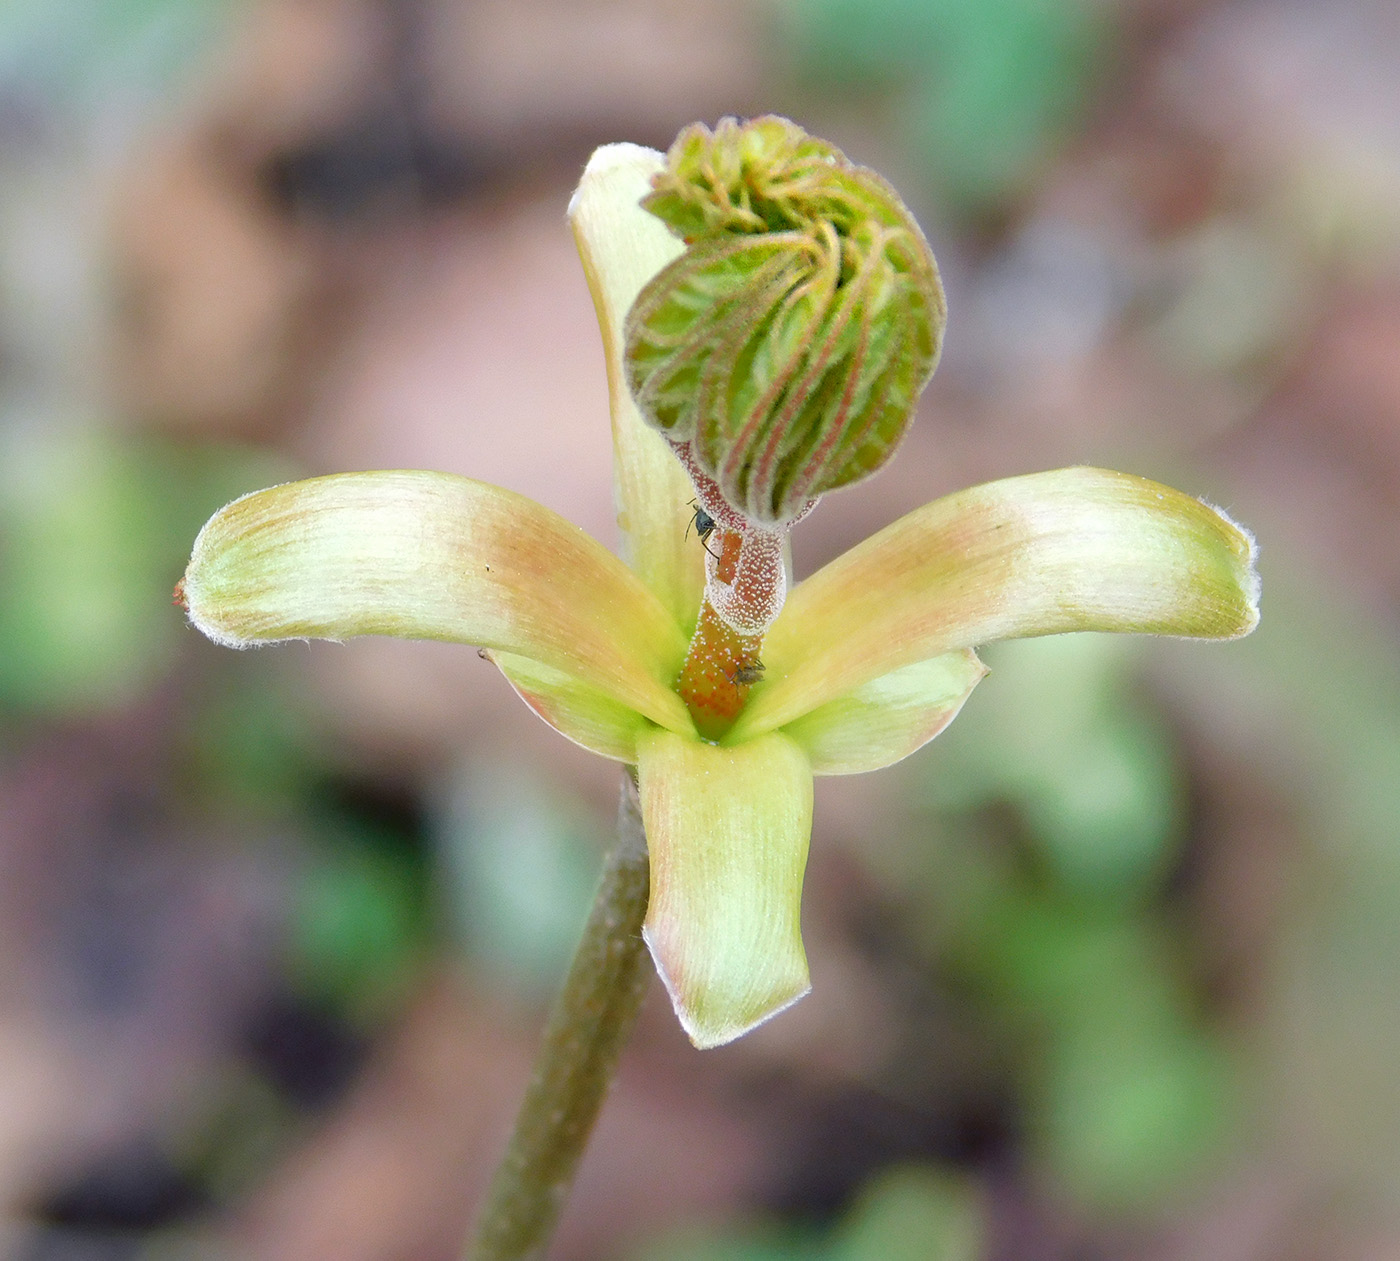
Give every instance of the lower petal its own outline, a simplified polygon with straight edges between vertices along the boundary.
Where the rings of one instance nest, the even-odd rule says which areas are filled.
[[[651,863],[651,896],[643,933],[684,1029],[699,1048],[718,1046],[733,1040],[803,996],[811,987],[800,932],[800,900],[812,820],[812,774],[807,758],[795,742],[778,732],[735,747],[721,747],[652,729],[637,741],[640,792]]]

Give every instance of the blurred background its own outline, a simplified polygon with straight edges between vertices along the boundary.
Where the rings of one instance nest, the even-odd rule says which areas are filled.
[[[989,649],[992,674],[947,734],[896,769],[821,783],[804,914],[815,992],[736,1046],[693,1052],[655,985],[551,1255],[572,1261],[1380,1261],[1400,1254],[1400,8],[1383,0],[0,0],[0,1256],[17,1261],[452,1259],[501,1146],[609,834],[618,773],[539,724],[470,648],[376,641],[227,653],[189,631],[169,595],[204,517],[233,495],[293,476],[372,467],[439,467],[510,485],[612,541],[605,372],[563,208],[591,148],[620,138],[662,147],[690,120],[783,111],[891,178],[926,225],[952,308],[944,361],[900,458],[872,486],[832,496],[793,539],[799,574],[932,496],[989,478],[1086,461],[1169,481],[1225,506],[1261,538],[1265,597],[1261,630],[1231,646],[1071,636]]]

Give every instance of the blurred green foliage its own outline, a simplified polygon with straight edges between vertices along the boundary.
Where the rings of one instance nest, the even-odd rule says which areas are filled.
[[[1203,1016],[1190,965],[1190,929],[1161,904],[1182,831],[1182,776],[1169,735],[1131,685],[1135,645],[1106,637],[1066,636],[998,646],[988,654],[993,673],[934,752],[909,767],[910,787],[929,821],[928,831],[912,830],[904,844],[872,848],[870,860],[903,910],[903,929],[935,970],[970,996],[1002,1049],[1011,1048],[1013,1087],[1033,1156],[1045,1177],[1082,1205],[1109,1212],[1146,1208],[1200,1175],[1222,1148],[1236,1118],[1236,1069],[1220,1035]]]
[[[215,1203],[231,1203],[257,1185],[268,1167],[288,1145],[303,1118],[266,1077],[241,1064],[229,1063],[218,1078],[209,1082],[203,1093],[206,1106],[189,1118],[183,1133],[176,1135],[172,1145],[178,1165],[192,1176]]]
[[[1080,893],[1118,897],[1152,889],[1172,860],[1182,833],[1184,786],[1168,733],[1150,705],[1134,698],[1129,674],[1139,646],[1129,639],[1097,635],[1063,635],[992,648],[987,656],[993,672],[958,719],[955,737],[940,747],[920,792],[928,805],[941,814],[965,813],[991,801],[1011,801],[1023,815],[1038,861],[1045,864],[1054,880]]]
[[[285,981],[299,998],[358,1029],[383,1021],[407,998],[428,961],[440,927],[430,892],[432,877],[427,843],[415,820],[358,801],[353,785],[344,785],[301,694],[273,656],[224,658],[205,678],[182,740],[185,772],[206,808],[258,828],[286,828],[289,865]]]
[[[981,1205],[970,1183],[950,1174],[926,1166],[897,1166],[882,1171],[864,1187],[856,1203],[836,1227],[824,1256],[831,1261],[976,1261],[983,1253],[984,1224]]]
[[[181,735],[181,755],[188,775],[197,785],[201,795],[218,813],[246,819],[277,819],[303,810],[315,784],[324,778],[328,757],[282,662],[273,654],[249,655],[221,659],[201,682],[199,703],[189,708]],[[188,640],[204,651],[198,638]]]
[[[446,792],[435,828],[449,918],[474,965],[500,981],[502,990],[542,1002],[553,993],[566,969],[588,913],[599,872],[602,842],[591,810],[551,783],[545,773],[488,764],[462,768]]]
[[[1395,1087],[1400,1060],[1400,673],[1394,634],[1335,577],[1325,580],[1279,548],[1268,569],[1266,614],[1259,630],[1227,656],[1186,654],[1183,646],[1165,646],[1176,667],[1180,690],[1230,758],[1228,770],[1246,769],[1249,802],[1265,801],[1273,812],[1259,820],[1274,850],[1276,869],[1259,872],[1259,883],[1279,902],[1267,956],[1257,961],[1268,1002],[1253,1061],[1268,1110],[1265,1133],[1312,1173],[1380,1204],[1392,1203],[1400,1180],[1400,1094]]]
[[[635,1254],[637,1261],[975,1261],[983,1255],[984,1217],[978,1195],[970,1181],[928,1166],[912,1165],[884,1169],[864,1186],[852,1206],[827,1230],[804,1230],[759,1224],[712,1234],[683,1237],[651,1245]]]
[[[971,215],[995,211],[1021,191],[1083,119],[1100,79],[1111,65],[1114,34],[1110,9],[1084,0],[790,0],[781,36],[802,81],[815,85],[884,90],[892,94],[892,128],[907,144],[911,159],[925,171],[933,193],[953,210]]]
[[[0,0],[0,80],[19,81],[96,108],[107,94],[143,83],[159,87],[189,66],[192,56],[207,44],[220,27],[221,21],[238,7],[234,0],[62,0],[58,3],[36,4],[29,0]]]
[[[241,450],[179,447],[151,439],[125,439],[90,428],[57,435],[12,437],[0,458],[0,709],[76,714],[121,705],[142,693],[170,661],[181,637],[181,618],[172,615],[170,594],[187,558],[189,545],[207,515],[242,490],[276,479],[272,459]]]
[[[294,888],[295,901],[291,919],[290,976],[297,991],[358,1026],[384,1019],[406,997],[423,964],[430,935],[426,865],[411,840],[348,811],[321,820],[323,831]]]

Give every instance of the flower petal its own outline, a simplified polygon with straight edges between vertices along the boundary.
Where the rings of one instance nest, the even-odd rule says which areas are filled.
[[[395,471],[330,476],[275,487],[237,499],[212,517],[196,541],[182,588],[191,619],[209,637],[234,648],[293,638],[383,635],[473,643],[526,656],[574,676],[665,726],[692,733],[691,718],[670,686],[685,652],[685,640],[674,620],[628,568],[587,534],[531,499],[485,483],[442,473]]]
[[[697,1047],[713,1047],[733,1040],[803,996],[811,988],[800,933],[800,897],[812,819],[812,775],[805,755],[795,743],[778,732],[736,747],[718,747],[653,729],[638,742],[639,787],[651,861],[651,896],[643,933],[682,1025]]]
[[[850,774],[879,769],[903,759],[939,734],[955,717],[987,669],[971,650],[962,650],[909,665],[872,680],[844,696],[822,705],[782,729],[806,751],[814,774]]]
[[[1090,468],[1072,468],[997,481],[954,494],[918,509],[838,558],[794,589],[762,648],[767,672],[732,733],[737,740],[779,727],[883,674],[920,660],[1000,639],[1089,630],[1145,632],[1226,639],[1248,634],[1258,622],[1258,585],[1252,537],[1214,508],[1171,488],[1125,474]]]
[[[627,388],[623,359],[625,317],[644,284],[685,249],[660,221],[640,207],[641,198],[651,192],[651,176],[665,168],[664,154],[632,144],[612,144],[594,151],[569,207],[569,216],[598,316],[605,352],[613,425],[615,493],[626,559],[684,627],[694,626],[704,586],[702,549],[686,536],[694,490],[664,438],[644,423]]]
[[[626,763],[635,763],[637,736],[648,724],[638,712],[570,674],[540,662],[506,652],[497,651],[484,653],[499,668],[519,696],[534,712],[568,739],[602,756]]]

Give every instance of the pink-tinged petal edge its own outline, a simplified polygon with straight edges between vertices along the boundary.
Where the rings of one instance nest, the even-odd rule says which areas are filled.
[[[515,691],[530,709],[569,740],[601,756],[629,764],[635,763],[637,736],[648,724],[640,714],[573,676],[537,661],[499,651],[482,651],[497,666]]]

